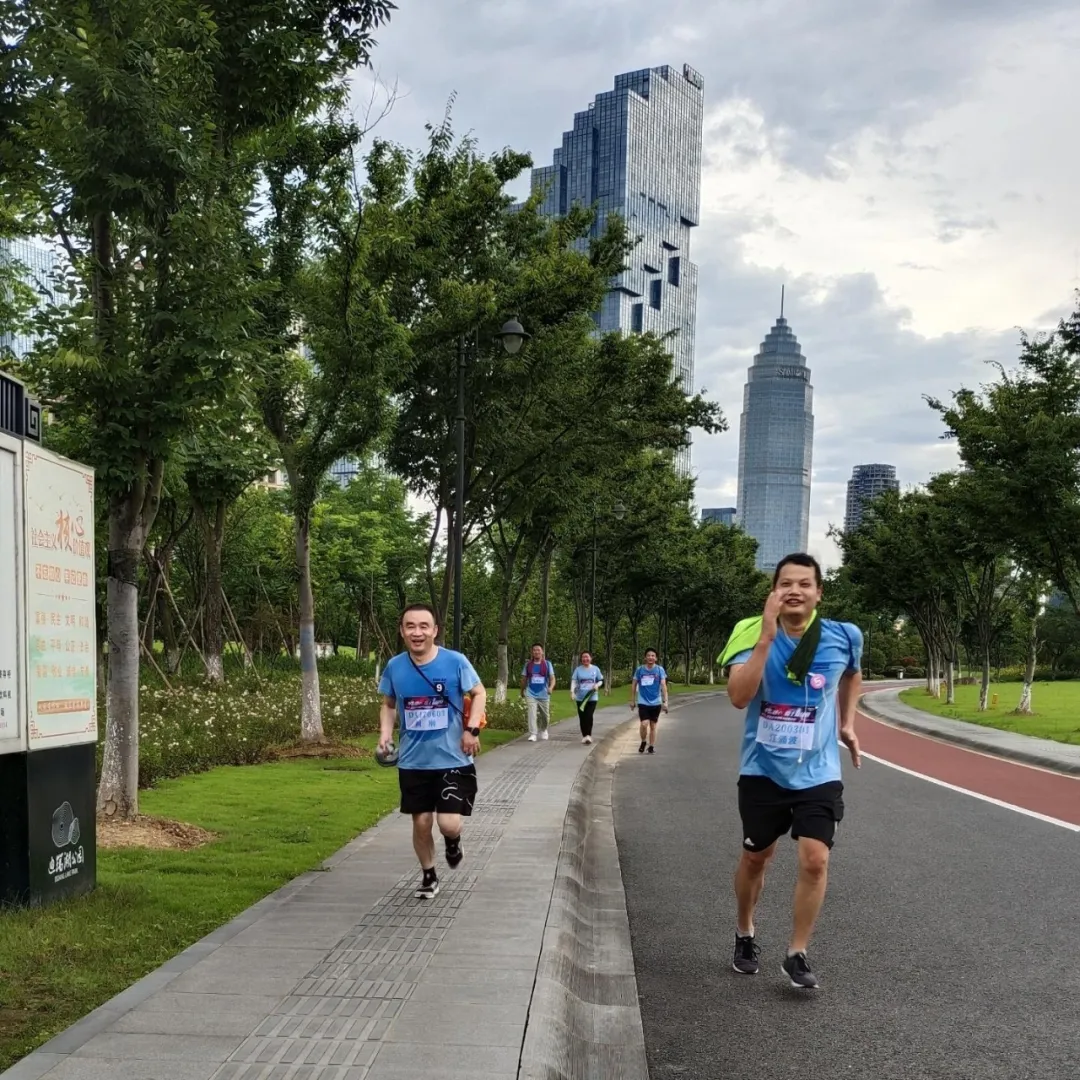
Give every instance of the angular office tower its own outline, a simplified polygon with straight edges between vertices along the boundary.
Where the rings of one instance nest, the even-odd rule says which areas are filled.
[[[607,215],[616,212],[624,218],[632,235],[644,237],[630,256],[628,268],[614,280],[596,319],[599,331],[677,333],[671,344],[675,371],[687,393],[692,392],[693,382],[698,269],[689,259],[690,233],[699,223],[703,124],[703,79],[687,64],[680,72],[668,65],[617,75],[614,90],[599,94],[586,110],[575,115],[573,130],[564,133],[562,146],[554,152],[553,165],[532,170],[533,190],[544,193],[543,212],[550,216],[562,216],[575,204],[598,207],[595,235],[603,232]],[[689,448],[680,455],[679,466],[689,472]]]
[[[740,425],[738,477],[737,520],[744,531],[758,541],[757,564],[760,569],[773,569],[784,555],[807,549],[814,422],[812,410],[813,387],[800,345],[782,314],[766,337],[748,372]]]
[[[846,509],[844,527],[845,532],[856,530],[864,519],[864,514],[869,503],[886,491],[900,491],[895,467],[887,464],[872,463],[859,465],[853,468],[852,476],[847,485]]]

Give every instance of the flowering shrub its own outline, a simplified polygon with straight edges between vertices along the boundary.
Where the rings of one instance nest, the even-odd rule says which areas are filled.
[[[175,685],[171,690],[148,684],[140,687],[140,787],[148,787],[161,778],[175,777],[224,765],[246,765],[264,761],[271,747],[295,742],[300,732],[300,677],[259,681],[253,674],[236,675],[218,687],[201,680]],[[374,679],[320,673],[323,725],[328,738],[340,740],[378,731],[380,698]],[[497,729],[524,731],[526,726],[524,706],[517,700],[498,705],[488,702],[488,726]],[[100,726],[103,741],[105,725]]]

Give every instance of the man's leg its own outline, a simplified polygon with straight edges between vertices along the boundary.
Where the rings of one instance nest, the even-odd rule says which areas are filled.
[[[529,732],[529,741],[536,741],[537,735],[537,700],[531,696],[526,695],[527,716]]]
[[[829,847],[819,840],[804,836],[798,839],[799,872],[794,895],[794,908],[793,929],[789,947],[789,954],[806,952],[826,893],[829,856]]]
[[[649,743],[650,747],[654,747],[656,742],[657,725],[659,721],[655,720],[650,720],[649,725]]]
[[[425,872],[433,869],[435,864],[435,845],[432,832],[433,820],[433,813],[427,813],[412,814],[413,830],[413,847],[422,868]]]
[[[643,707],[639,705],[639,734],[640,740],[639,753],[644,753],[647,745],[648,733],[649,726],[647,717],[643,713]]]
[[[456,868],[464,858],[461,843],[463,819],[470,815],[477,795],[477,778],[474,766],[445,771],[442,776],[440,790],[436,806],[438,827],[444,838],[447,865],[451,868]]]
[[[461,814],[452,813],[440,813],[436,816],[438,827],[445,840],[449,842],[460,841],[463,822]],[[431,848],[434,852],[434,842]]]
[[[735,875],[735,890],[737,902],[737,934],[743,937],[753,936],[755,932],[754,913],[764,885],[767,867],[776,852],[776,841],[762,852],[743,851]]]
[[[539,726],[543,734],[543,738],[548,738],[548,730],[550,726],[550,699],[539,699],[537,702]]]

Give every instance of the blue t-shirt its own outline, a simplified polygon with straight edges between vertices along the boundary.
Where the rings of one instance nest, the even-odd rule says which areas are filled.
[[[767,777],[786,789],[799,790],[842,779],[840,747],[838,740],[838,687],[843,674],[860,670],[863,636],[855,625],[822,619],[820,643],[808,675],[802,684],[795,684],[787,677],[786,666],[798,644],[780,628],[770,649],[759,690],[748,706],[742,749],[740,775]],[[746,650],[733,657],[731,666],[747,662],[753,650]]]
[[[573,673],[571,682],[574,686],[574,699],[579,702],[589,700],[598,701],[598,689],[603,683],[603,677],[599,668],[595,664],[587,667],[578,666]]]
[[[468,766],[473,759],[462,751],[464,695],[481,683],[469,659],[459,653],[440,647],[435,658],[417,669],[407,652],[390,658],[383,672],[379,685],[379,693],[385,697],[395,699],[400,727],[398,766],[405,769],[436,770]]]
[[[666,672],[663,667],[658,664],[651,669],[644,665],[640,666],[635,672],[633,677],[638,683],[637,701],[639,705],[652,706],[658,706],[662,704],[661,682],[666,679]]]
[[[526,692],[528,696],[541,700],[547,700],[549,696],[548,685],[550,677],[554,674],[552,665],[550,661],[545,660],[540,662],[528,661],[523,669],[522,675],[526,680]]]

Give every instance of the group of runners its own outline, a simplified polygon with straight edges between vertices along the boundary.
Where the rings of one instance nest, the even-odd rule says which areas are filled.
[[[758,974],[761,956],[753,917],[779,838],[789,833],[798,845],[798,875],[794,895],[792,932],[781,965],[784,976],[798,989],[815,989],[820,984],[807,959],[809,941],[825,895],[829,858],[844,811],[840,744],[846,745],[856,769],[861,761],[854,723],[861,682],[862,633],[852,624],[823,619],[816,612],[822,597],[822,569],[811,556],[797,552],[780,561],[762,614],[737,623],[719,660],[728,673],[727,694],[733,706],[746,712],[738,780],[738,804],[742,831],[741,854],[735,873],[736,923],[732,968],[741,975]],[[436,645],[440,627],[432,607],[413,603],[402,612],[400,630],[406,649],[387,663],[381,678],[379,760],[398,764],[402,812],[412,817],[413,846],[423,875],[414,896],[429,900],[439,893],[434,826],[444,839],[446,867],[457,868],[464,856],[461,839],[463,820],[472,813],[478,789],[475,765],[488,694],[471,663],[463,654]],[[669,705],[667,676],[654,649],[648,649],[632,677],[630,706],[639,719],[640,753],[655,754],[657,724]],[[527,706],[529,741],[548,740],[556,675],[540,644],[535,644],[521,674],[520,689]],[[586,651],[570,677],[570,694],[576,706],[583,745],[591,745],[595,710],[605,678]],[[400,747],[394,747],[394,727],[400,728]]]

